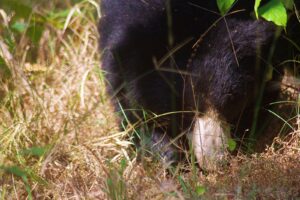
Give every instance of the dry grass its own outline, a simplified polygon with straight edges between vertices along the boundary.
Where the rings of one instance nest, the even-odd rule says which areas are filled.
[[[256,199],[292,199],[300,198],[300,135],[299,128],[295,125],[295,131],[286,140],[276,139],[273,145],[262,153],[249,156],[239,155],[230,159],[230,165],[220,171],[204,175],[193,165],[183,166],[178,166],[173,173],[167,173],[165,168],[159,163],[154,162],[147,158],[141,163],[136,161],[136,154],[129,140],[128,132],[120,132],[108,99],[105,93],[105,81],[100,66],[100,57],[97,47],[97,30],[95,22],[84,14],[70,15],[66,23],[68,27],[66,31],[57,31],[49,30],[44,34],[39,52],[39,58],[37,63],[27,63],[21,58],[9,53],[0,35],[0,53],[5,59],[12,74],[10,78],[1,80],[0,87],[1,94],[0,117],[0,161],[1,165],[0,174],[0,199],[29,199],[31,194],[33,199],[192,199]],[[39,148],[43,153],[36,155],[33,148]],[[51,50],[50,45],[55,45],[56,53]],[[83,7],[76,7],[79,11]]]

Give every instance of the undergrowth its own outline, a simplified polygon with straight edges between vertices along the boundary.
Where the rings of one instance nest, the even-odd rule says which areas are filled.
[[[284,138],[278,138],[262,153],[249,156],[240,153],[229,160],[230,164],[219,171],[204,175],[195,164],[184,163],[167,170],[162,164],[147,157],[138,163],[135,150],[130,140],[129,131],[120,131],[113,111],[105,92],[105,82],[100,65],[100,54],[97,47],[97,21],[101,14],[97,2],[90,0],[74,4],[70,0],[65,6],[58,2],[52,3],[49,10],[42,2],[22,16],[17,16],[16,10],[0,9],[0,82],[0,199],[7,199],[202,199],[293,199],[300,198],[300,124],[299,115],[290,117],[298,123],[290,123],[294,130]],[[300,105],[299,100],[293,100],[294,109],[298,109]],[[58,5],[65,9],[53,9]],[[39,34],[31,32],[34,27]],[[25,3],[22,8],[27,8]]]

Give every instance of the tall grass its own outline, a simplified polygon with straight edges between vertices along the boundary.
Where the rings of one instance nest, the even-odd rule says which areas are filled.
[[[6,4],[5,10],[1,10],[1,29],[3,33],[0,37],[1,50],[0,54],[1,62],[1,72],[5,75],[1,76],[0,133],[0,143],[1,187],[0,191],[3,198],[9,197],[18,199],[29,198],[36,198],[40,195],[47,197],[60,197],[67,196],[73,190],[79,196],[101,196],[104,192],[90,195],[89,191],[97,181],[91,182],[85,176],[101,177],[103,172],[100,161],[105,162],[104,155],[111,155],[110,159],[118,160],[118,155],[122,153],[120,149],[128,147],[127,143],[122,143],[123,134],[116,135],[110,140],[118,140],[118,143],[112,143],[109,147],[105,147],[110,138],[105,138],[116,128],[110,107],[106,100],[103,76],[100,67],[100,60],[97,45],[97,31],[96,22],[99,17],[98,3],[93,1],[82,1],[72,6],[64,5],[60,7],[46,6],[41,3],[32,5],[25,1],[11,1]],[[87,156],[84,152],[89,152],[88,148],[101,153],[96,163],[90,163],[89,159],[96,160],[93,155]],[[40,34],[33,37],[31,28]],[[24,13],[19,9],[19,5],[24,9]],[[78,188],[85,190],[77,193]],[[64,186],[66,191],[61,190]]]

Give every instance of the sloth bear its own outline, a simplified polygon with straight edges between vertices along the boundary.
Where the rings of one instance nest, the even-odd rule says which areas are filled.
[[[143,132],[151,135],[151,142],[150,149],[172,162],[178,154],[176,147],[181,141],[185,141],[182,136],[190,136],[195,155],[201,167],[210,168],[214,166],[226,156],[228,141],[232,135],[233,129],[237,130],[243,116],[251,117],[260,86],[264,79],[263,72],[275,62],[270,55],[276,39],[276,27],[271,23],[260,20],[255,20],[249,15],[253,8],[254,1],[237,1],[233,8],[236,12],[222,18],[218,13],[216,1],[180,0],[102,0],[100,5],[102,14],[99,25],[100,40],[99,45],[102,52],[102,68],[106,75],[108,93],[112,98],[116,110],[120,115],[124,122],[134,125],[139,133]],[[251,126],[243,124],[243,131]]]

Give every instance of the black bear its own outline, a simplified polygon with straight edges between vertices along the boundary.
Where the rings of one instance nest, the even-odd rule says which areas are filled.
[[[200,166],[207,164],[208,168],[226,156],[227,141],[231,136],[231,125],[236,125],[244,111],[254,104],[257,93],[257,85],[262,82],[261,72],[270,65],[269,50],[274,42],[276,27],[271,23],[251,18],[250,13],[253,9],[254,1],[237,1],[232,10],[238,10],[223,18],[219,16],[216,1],[180,0],[101,0],[101,7],[102,17],[99,24],[100,42],[100,48],[102,52],[102,68],[106,75],[108,92],[114,102],[116,110],[122,115],[124,120],[133,124],[140,124],[140,129],[150,133],[152,142],[151,148],[171,160],[175,153],[175,142],[181,136],[191,132],[194,151]]]

